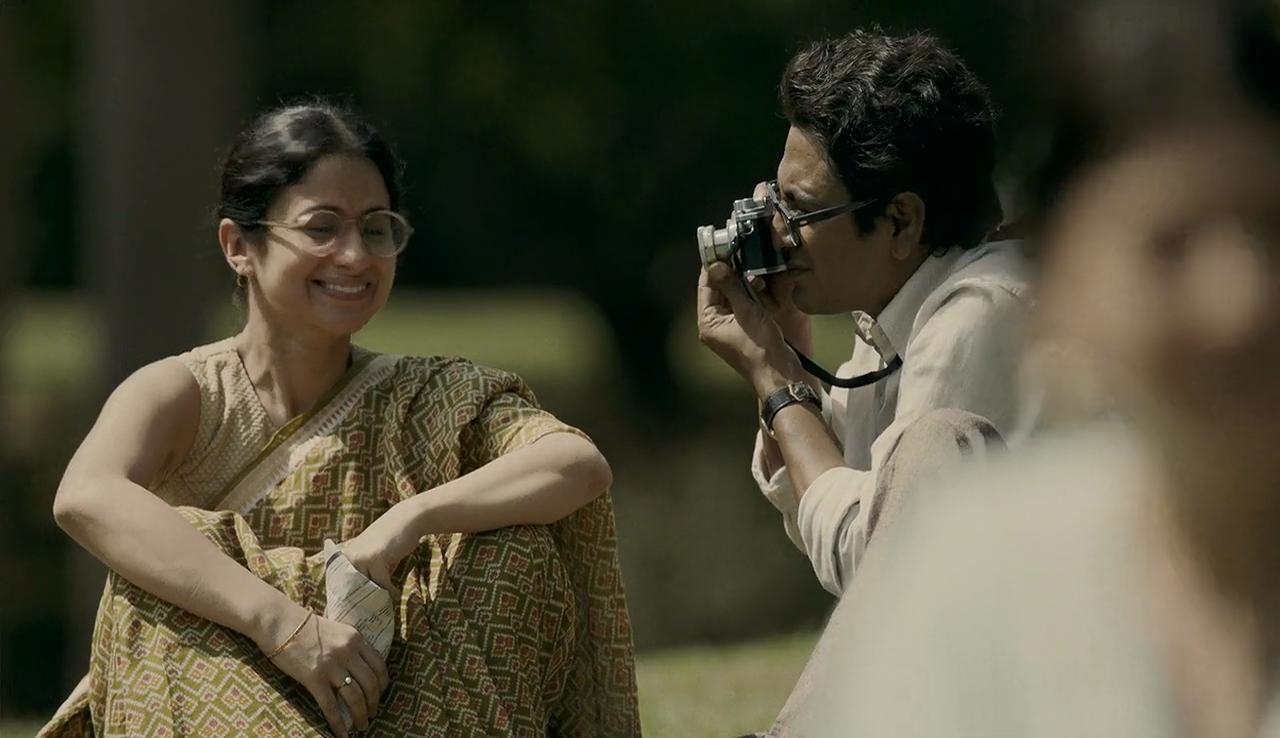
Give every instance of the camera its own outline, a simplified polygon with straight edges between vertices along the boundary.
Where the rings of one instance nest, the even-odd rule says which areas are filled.
[[[699,226],[696,231],[699,253],[703,265],[708,266],[716,261],[727,261],[741,276],[750,277],[775,273],[787,270],[785,254],[774,244],[771,222],[774,212],[772,203],[766,199],[745,198],[734,201],[731,214],[723,229],[718,229],[711,225]]]

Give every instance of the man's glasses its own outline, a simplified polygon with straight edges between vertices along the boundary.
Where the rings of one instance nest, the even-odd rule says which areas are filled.
[[[786,204],[782,196],[777,180],[767,182],[767,191],[769,199],[776,211],[782,216],[792,245],[798,248],[801,244],[799,232],[800,227],[813,225],[846,213],[850,213],[878,202],[877,198],[852,202],[808,212],[795,211]]]
[[[355,218],[344,218],[338,213],[327,210],[314,210],[292,223],[273,221],[256,221],[260,225],[295,230],[306,236],[305,242],[298,245],[317,256],[328,256],[336,250],[337,239],[347,224],[355,224],[358,228],[362,241],[371,255],[383,258],[395,257],[405,249],[413,230],[406,219],[399,214],[389,210],[376,210]]]

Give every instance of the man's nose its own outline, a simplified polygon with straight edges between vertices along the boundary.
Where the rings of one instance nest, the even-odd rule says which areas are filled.
[[[775,209],[770,224],[774,244],[780,249],[792,249],[797,247],[790,236],[790,232],[781,213]]]

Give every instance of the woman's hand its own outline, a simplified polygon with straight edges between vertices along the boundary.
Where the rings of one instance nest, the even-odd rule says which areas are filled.
[[[397,504],[377,519],[361,533],[342,545],[342,550],[355,568],[392,595],[394,603],[400,601],[400,591],[393,578],[393,573],[403,559],[413,552],[420,541],[410,533],[409,511],[401,504]]]
[[[376,714],[381,695],[390,681],[384,660],[353,627],[327,619],[308,611],[296,632],[264,652],[269,654],[272,663],[305,687],[316,701],[337,738],[347,738],[348,731],[339,710],[339,699],[346,705],[355,728],[365,731]]]

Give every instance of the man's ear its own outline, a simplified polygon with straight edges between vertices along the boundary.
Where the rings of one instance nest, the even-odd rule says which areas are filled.
[[[227,262],[236,274],[247,277],[252,274],[252,267],[248,253],[250,245],[243,231],[238,224],[228,218],[223,218],[219,223],[217,233],[220,247]]]
[[[925,218],[925,202],[914,192],[902,192],[895,196],[886,207],[884,216],[890,220],[893,243],[891,249],[892,256],[899,260],[906,260],[913,257],[922,237]]]

